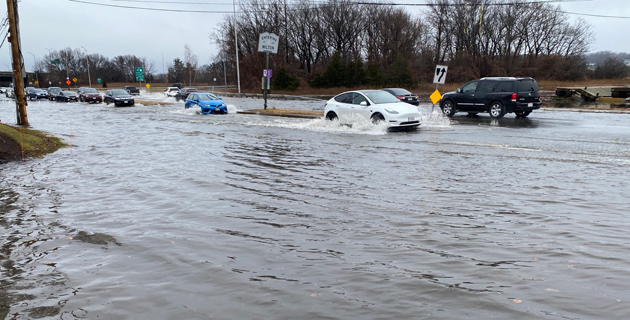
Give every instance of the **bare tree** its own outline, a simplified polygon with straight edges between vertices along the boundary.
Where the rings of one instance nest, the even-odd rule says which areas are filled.
[[[189,86],[192,86],[193,84],[194,77],[196,73],[198,61],[197,55],[193,54],[188,44],[187,43],[184,47],[184,63],[187,70],[189,81]]]

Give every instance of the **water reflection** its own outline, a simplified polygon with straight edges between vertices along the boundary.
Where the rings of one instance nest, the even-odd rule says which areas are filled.
[[[485,114],[474,116],[461,115],[457,114],[450,119],[458,124],[465,125],[483,125],[496,127],[513,128],[538,128],[541,124],[541,120],[535,118],[536,114],[532,113],[529,117],[514,117],[509,114],[502,118],[498,119],[491,118]]]

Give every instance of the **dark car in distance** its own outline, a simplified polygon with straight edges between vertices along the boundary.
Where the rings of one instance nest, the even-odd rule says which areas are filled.
[[[173,82],[172,87],[178,87],[176,88],[181,89],[183,87],[182,83],[174,83]]]
[[[78,97],[75,92],[71,91],[61,91],[55,96],[55,100],[59,102],[67,102],[74,101],[78,102]]]
[[[125,89],[112,89],[106,91],[103,97],[103,99],[106,104],[112,103],[116,106],[132,106],[136,103],[134,99]]]
[[[58,93],[62,91],[62,88],[58,87],[49,87],[47,90],[48,95],[48,99],[51,100],[55,100],[56,97]]]
[[[140,93],[139,89],[134,86],[126,86],[122,88],[127,91],[130,95],[139,95]]]
[[[48,97],[48,95],[46,91],[42,89],[33,89],[35,90],[30,90],[27,95],[28,99],[32,101],[42,99],[47,99]]]
[[[82,102],[95,103],[99,103],[103,102],[103,99],[101,93],[100,93],[94,88],[81,88],[79,91],[79,100]]]
[[[386,88],[381,90],[388,92],[393,95],[401,101],[404,102],[414,105],[418,106],[419,104],[419,100],[418,95],[412,93],[405,89],[401,88]]]
[[[452,116],[457,112],[468,112],[469,115],[475,115],[486,112],[493,118],[497,119],[501,118],[508,113],[515,113],[516,117],[527,117],[534,109],[539,109],[542,103],[540,96],[539,88],[535,80],[530,77],[491,77],[475,80],[467,83],[453,92],[444,93],[439,103],[443,113],[448,116]]]
[[[194,88],[184,87],[186,88],[181,88],[177,94],[175,95],[176,101],[182,100],[186,100],[189,94],[198,92],[199,91],[195,88]]]

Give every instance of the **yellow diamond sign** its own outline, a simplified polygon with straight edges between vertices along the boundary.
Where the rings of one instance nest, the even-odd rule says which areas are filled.
[[[147,88],[150,88],[150,84],[148,82],[146,85]]]
[[[436,104],[441,98],[442,97],[439,91],[436,89],[430,96],[430,98],[433,104]]]

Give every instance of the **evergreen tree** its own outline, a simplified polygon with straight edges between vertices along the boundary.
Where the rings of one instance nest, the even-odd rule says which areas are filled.
[[[395,59],[390,68],[387,79],[387,86],[408,87],[412,87],[414,83],[412,75],[409,69],[407,61],[401,56],[403,55],[398,55]]]
[[[280,68],[273,82],[273,90],[296,90],[299,86],[299,79],[294,75],[289,74],[285,68]]]

